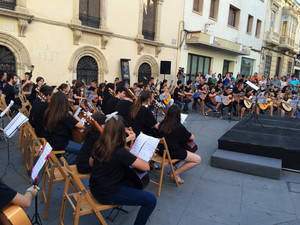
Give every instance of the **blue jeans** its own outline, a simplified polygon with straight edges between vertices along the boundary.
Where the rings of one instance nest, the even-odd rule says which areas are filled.
[[[68,144],[65,149],[66,152],[69,153],[67,157],[67,162],[71,165],[75,164],[76,162],[77,156],[79,153],[82,146],[83,145],[72,141],[69,141]]]
[[[297,110],[296,113],[296,118],[300,119],[300,110]]]
[[[175,102],[180,108],[181,109],[183,105],[183,111],[188,111],[188,103],[191,102],[190,99],[186,98],[184,98],[184,102],[178,101],[180,100],[175,100]]]
[[[105,198],[100,201],[102,204],[115,204],[133,206],[141,206],[141,207],[137,215],[134,225],[144,225],[146,224],[148,219],[152,213],[156,205],[156,198],[152,193],[137,189],[132,188],[125,186],[121,186],[119,192],[111,196],[103,197]]]

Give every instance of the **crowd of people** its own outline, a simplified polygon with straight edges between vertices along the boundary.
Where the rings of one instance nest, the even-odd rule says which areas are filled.
[[[175,171],[175,176],[179,183],[183,184],[182,173],[200,164],[201,160],[200,156],[186,149],[186,143],[195,139],[194,135],[187,130],[181,122],[181,112],[187,113],[191,110],[195,110],[199,104],[205,116],[213,112],[222,114],[226,111],[229,116],[235,115],[243,118],[246,112],[253,113],[267,113],[272,115],[277,111],[279,116],[299,117],[299,81],[295,76],[269,79],[266,75],[261,77],[256,73],[252,76],[234,75],[228,72],[225,76],[209,73],[205,75],[199,73],[190,81],[180,69],[175,85],[173,81],[169,84],[167,80],[160,82],[152,78],[147,82],[134,83],[131,89],[128,82],[115,79],[114,83],[102,83],[98,85],[96,80],[92,81],[89,87],[82,81],[74,80],[71,85],[67,82],[55,87],[46,85],[44,77],[37,77],[35,85],[31,80],[31,73],[25,73],[25,79],[19,82],[16,75],[2,74],[0,78],[1,104],[1,110],[7,107],[11,101],[15,102],[8,113],[13,113],[22,108],[22,103],[20,96],[27,98],[31,105],[30,109],[29,122],[34,129],[38,137],[45,138],[54,150],[65,150],[65,156],[69,164],[76,164],[79,173],[87,173],[91,174],[89,183],[91,192],[96,199],[103,204],[140,205],[141,207],[134,224],[145,224],[156,206],[156,198],[153,194],[130,185],[124,168],[134,167],[141,171],[150,171],[150,165],[138,157],[130,153],[126,147],[131,142],[141,133],[155,137],[166,139],[170,154],[172,159],[178,159],[183,162]],[[7,193],[5,203],[0,205],[2,209],[9,202],[26,207],[37,192],[33,186],[26,191],[25,195],[20,195],[0,181],[0,193]],[[83,123],[80,111],[89,112],[101,128],[101,132],[93,125]],[[162,121],[156,120],[159,112],[163,115]],[[256,90],[247,81],[257,86]],[[160,148],[157,154],[163,154]],[[170,179],[176,179],[171,174]]]

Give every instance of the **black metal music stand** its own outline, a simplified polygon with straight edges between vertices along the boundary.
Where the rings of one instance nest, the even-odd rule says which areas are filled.
[[[42,225],[42,221],[39,214],[38,209],[38,193],[35,197],[35,211],[31,219],[31,221],[32,225]],[[33,183],[33,185],[37,185],[38,184],[36,179]]]

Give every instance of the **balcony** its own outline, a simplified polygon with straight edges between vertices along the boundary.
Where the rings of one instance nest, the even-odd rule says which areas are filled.
[[[220,49],[234,53],[242,55],[250,55],[250,48],[237,43],[220,38],[204,33],[203,34],[200,30],[199,32],[190,32],[187,34],[186,43],[189,44],[197,46],[202,45],[218,49],[220,50]]]
[[[278,33],[271,31],[267,31],[269,32],[266,32],[265,42],[272,45],[279,45],[280,43],[280,35]]]
[[[288,36],[281,36],[280,39],[280,43],[279,47],[284,50],[291,51],[295,51],[296,46],[295,41],[296,40],[292,39]],[[297,48],[296,52],[298,50]]]
[[[16,0],[0,0],[0,8],[6,8],[4,9],[14,10],[16,5]]]

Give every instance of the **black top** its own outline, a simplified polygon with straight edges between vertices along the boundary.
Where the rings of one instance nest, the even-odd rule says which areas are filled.
[[[148,107],[142,106],[141,107],[136,117],[133,121],[133,129],[137,136],[141,132],[143,132],[145,134],[152,136],[156,136],[154,130],[154,125],[158,123],[157,122],[151,111]]]
[[[28,100],[30,101],[31,105],[37,97],[38,95],[38,91],[37,93],[36,89],[38,86],[39,85],[35,84],[34,85],[31,92],[30,97],[29,95]]]
[[[10,188],[6,185],[0,180],[0,200],[1,198],[0,205],[0,211],[10,203],[14,198],[17,194],[17,192]]]
[[[92,172],[91,171],[91,167],[89,165],[89,159],[92,154],[93,146],[100,136],[100,132],[93,132],[86,135],[86,138],[77,158],[77,163],[76,161],[77,168],[79,173],[83,173],[83,174]]]
[[[64,120],[59,123],[49,135],[48,134],[47,140],[54,150],[64,150],[68,143],[68,142],[72,137],[72,130],[78,122],[72,115],[68,114],[67,114]]]
[[[109,95],[104,97],[102,105],[103,111],[104,114],[108,114],[112,113],[116,111],[115,108],[119,100],[119,99],[113,96]]]
[[[178,92],[180,92],[181,91],[179,87],[177,87],[174,89],[173,98],[175,102],[176,100],[179,101],[179,97]]]
[[[35,130],[36,133],[38,137],[47,137],[47,133],[44,128],[43,123],[44,125],[44,114],[48,106],[48,103],[46,102],[42,102],[40,98],[36,98],[33,102],[32,104],[32,108],[30,112],[29,121],[32,126]]]
[[[184,90],[186,92],[190,92],[191,88],[187,87],[185,87]]]
[[[3,93],[6,97],[5,98],[7,106],[10,102],[12,99],[15,103],[16,102],[15,100],[15,96],[16,92],[14,86],[13,86],[8,83],[7,84],[3,89]]]
[[[7,82],[5,81],[0,81],[0,88],[1,92],[3,89],[7,84]]]
[[[123,117],[125,126],[127,127],[131,127],[133,124],[130,114],[131,110],[131,106],[134,104],[132,102],[125,100],[119,100],[117,104],[116,103],[115,111],[117,111],[119,115],[121,115]]]
[[[174,130],[169,134],[167,135],[161,135],[165,137],[169,150],[170,154],[172,159],[180,159],[184,160],[186,158],[187,154],[185,147],[186,142],[188,142],[192,134],[180,123],[178,123]]]
[[[88,91],[93,91],[93,93],[96,89],[96,88],[91,86],[91,87],[88,88]]]
[[[124,148],[120,148],[115,150],[110,161],[108,162],[100,162],[95,158],[90,179],[90,189],[94,197],[98,200],[100,200],[106,197],[114,194],[119,191],[121,185],[125,183],[126,177],[126,170],[129,166],[133,164],[137,158],[127,150]]]

